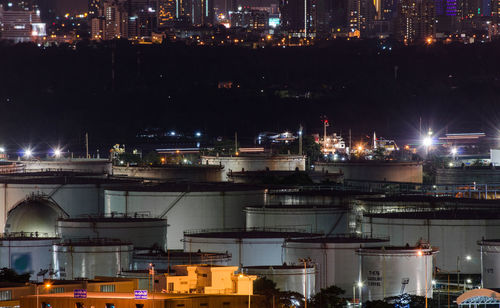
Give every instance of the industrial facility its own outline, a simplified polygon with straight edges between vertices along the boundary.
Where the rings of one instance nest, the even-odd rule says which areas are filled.
[[[61,164],[23,161],[2,164],[0,179],[0,226],[4,232],[0,238],[0,266],[12,269],[19,273],[30,273],[30,280],[35,282],[50,279],[64,281],[97,279],[102,276],[138,280],[138,288],[150,289],[151,273],[157,277],[153,289],[178,294],[211,293],[245,295],[255,279],[265,277],[274,281],[280,290],[296,292],[309,298],[333,285],[342,289],[349,303],[383,300],[406,294],[434,298],[433,289],[446,284],[442,273],[454,273],[455,289],[476,287],[500,288],[496,274],[499,257],[500,219],[494,200],[466,198],[449,188],[443,193],[438,189],[420,191],[422,164],[368,163],[369,169],[353,164],[339,173],[352,178],[343,183],[313,184],[309,186],[266,184],[244,184],[225,181],[228,170],[303,170],[304,156],[266,157],[248,155],[231,157],[205,157],[204,165],[158,168],[112,167],[102,160],[65,161]],[[362,172],[375,175],[372,182],[355,179]],[[208,280],[221,278],[224,283],[219,286]],[[316,164],[316,168],[330,168],[333,164]],[[481,275],[481,283],[466,282]],[[31,305],[32,298],[26,298],[26,303]],[[63,299],[54,297],[54,303]]]

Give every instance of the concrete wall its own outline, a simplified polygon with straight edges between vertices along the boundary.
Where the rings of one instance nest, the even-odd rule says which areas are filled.
[[[113,166],[113,176],[124,176],[128,177],[161,180],[181,180],[186,181],[209,182],[213,182],[220,181],[222,177],[222,168],[219,165],[215,166],[177,166],[155,167],[131,167]]]
[[[262,156],[257,155],[255,156],[242,156],[228,157],[206,156],[201,156],[202,164],[213,165],[219,165],[224,167],[221,179],[223,181],[228,181],[227,173],[232,171],[236,172],[247,171],[260,171],[264,170],[279,171],[292,171],[297,169],[301,171],[305,171],[305,156],[294,155]]]
[[[340,170],[344,175],[344,179],[349,180],[376,181],[398,182],[415,183],[422,183],[422,178],[423,174],[422,163],[418,162],[386,162],[364,161],[362,162],[345,162],[323,163],[319,162],[315,163],[315,169],[318,171],[326,171],[334,173],[338,173]]]
[[[475,182],[478,184],[483,184],[500,183],[500,169],[482,168],[472,169],[474,168],[452,168],[450,169],[438,169],[436,175],[436,184],[472,184]]]

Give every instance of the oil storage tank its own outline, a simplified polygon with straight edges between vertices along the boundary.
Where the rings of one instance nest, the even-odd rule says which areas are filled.
[[[424,209],[401,209],[388,212],[376,213],[364,213],[362,226],[364,232],[372,234],[382,234],[390,237],[390,245],[397,246],[404,246],[409,243],[413,243],[421,239],[431,242],[433,246],[439,248],[440,253],[436,255],[435,265],[438,269],[450,272],[457,272],[457,266],[460,273],[469,274],[479,274],[481,270],[480,252],[477,248],[477,240],[483,238],[500,238],[500,213],[494,209],[461,209],[439,208],[434,210]]]
[[[230,263],[232,256],[228,253],[215,253],[198,251],[196,252],[187,252],[176,250],[172,251],[170,250],[166,252],[154,251],[135,251],[132,263],[132,270],[141,270],[148,269],[150,263],[155,264],[155,269],[162,270],[166,270],[175,265],[198,264],[205,264],[226,266]]]
[[[61,207],[51,200],[43,196],[31,195],[10,210],[7,215],[7,220],[5,224],[5,232],[8,233],[30,234],[36,236],[56,236],[56,222],[58,218],[68,217],[68,215]]]
[[[317,205],[268,205],[257,207],[246,207],[244,211],[246,215],[246,227],[249,229],[255,228],[294,227],[304,229],[315,233],[332,234],[339,233],[344,234],[349,232],[348,228],[349,214],[348,210],[344,207],[337,206]]]
[[[477,242],[480,247],[481,254],[483,267],[482,268],[482,280],[483,288],[490,289],[496,289],[500,288],[500,274],[499,276],[500,268],[500,239],[484,239]]]
[[[225,230],[195,230],[186,232],[184,236],[184,252],[190,252],[205,251],[227,253],[232,254],[232,259],[229,265],[236,266],[282,265],[284,260],[282,247],[285,239],[292,238],[301,238],[314,236],[318,236],[318,234],[296,231],[292,229],[272,229],[252,230],[248,231],[244,229],[227,229]]]
[[[30,280],[36,280],[38,276],[37,274],[48,273],[52,270],[52,245],[58,241],[58,238],[48,236],[36,233],[11,233],[7,234],[0,234],[0,268],[8,268],[16,271],[17,274],[30,273]]]
[[[356,255],[356,250],[362,247],[368,247],[380,245],[381,243],[388,242],[388,238],[379,238],[367,237],[354,234],[350,234],[342,235],[338,234],[327,237],[323,237],[296,239],[287,239],[284,246],[284,261],[288,264],[299,264],[301,259],[310,259],[315,266],[317,271],[315,285],[317,293],[322,288],[326,288],[333,285],[337,286],[343,289],[347,297],[352,297],[352,287],[359,279],[359,259]]]
[[[406,293],[412,295],[432,297],[432,289],[433,255],[438,252],[427,244],[421,243],[413,247],[408,246],[400,247],[380,247],[360,248],[357,252],[360,258],[361,268],[361,273],[360,280],[362,283],[357,287],[361,289],[362,296],[360,301],[366,301],[383,300],[384,298],[397,296]]]
[[[43,173],[34,173],[20,174],[5,176],[0,176],[0,229],[4,230],[7,217],[6,213],[21,202],[26,199],[27,196],[34,195],[44,196],[50,199],[64,210],[68,215],[73,216],[103,213],[104,205],[104,189],[118,186],[122,187],[136,181],[126,180],[107,179],[99,177],[85,176],[76,173],[68,172],[45,172]]]
[[[224,168],[221,174],[221,181],[228,181],[228,174],[232,172],[249,171],[261,171],[265,170],[276,171],[292,171],[296,170],[303,171],[305,170],[305,164],[306,156],[300,155],[279,155],[257,154],[244,154],[246,155],[230,156],[202,156],[201,158],[202,164],[209,165],[218,165]]]
[[[304,266],[300,265],[275,265],[273,266],[253,266],[245,267],[244,270],[248,275],[255,275],[269,279],[276,283],[276,287],[283,291],[287,291],[296,292],[306,296],[306,298],[309,298],[315,294],[316,270],[313,265],[308,265]]]
[[[143,213],[156,218],[168,219],[169,225],[168,231],[169,235],[167,240],[169,249],[183,249],[182,240],[184,231],[191,229],[224,228],[243,228],[245,224],[245,215],[243,211],[245,206],[260,204],[264,203],[265,190],[254,186],[225,183],[176,183],[169,183],[157,185],[144,185],[118,190],[105,190],[105,212],[107,216],[113,213],[124,213],[129,216],[133,213]]]
[[[131,215],[133,216],[112,217],[98,216],[92,217],[59,219],[57,222],[57,229],[59,236],[63,239],[94,238],[102,238],[119,239],[123,241],[129,241],[133,244],[135,249],[150,248],[160,249],[166,252],[167,248],[167,228],[168,224],[166,219],[140,217],[140,215]]]
[[[81,278],[92,279],[96,276],[108,276],[112,277],[116,276],[123,270],[129,270],[131,265],[133,250],[133,246],[129,243],[118,240],[104,239],[86,239],[88,240],[71,241],[67,240],[53,245],[52,252],[54,271],[53,279],[74,279]]]

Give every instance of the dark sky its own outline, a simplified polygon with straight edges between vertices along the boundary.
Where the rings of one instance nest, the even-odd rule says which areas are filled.
[[[52,0],[55,2],[55,6],[59,13],[63,13],[61,14],[68,13],[73,14],[86,12],[88,7],[88,0]]]

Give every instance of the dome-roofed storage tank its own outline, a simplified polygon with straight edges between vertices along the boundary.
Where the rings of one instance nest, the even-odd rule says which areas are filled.
[[[242,209],[246,206],[264,203],[265,189],[248,185],[225,183],[168,183],[156,185],[142,185],[131,188],[124,188],[120,190],[105,190],[105,214],[109,215],[114,212],[119,213],[124,213],[129,216],[136,212],[148,213],[150,217],[167,218],[169,223],[168,234],[168,249],[183,249],[182,242],[184,231],[191,229],[224,228],[245,228],[245,215]]]
[[[14,233],[37,234],[54,237],[56,236],[56,225],[57,219],[68,216],[55,202],[43,196],[31,195],[23,201],[19,203],[10,210],[7,215],[7,220],[5,226],[5,233]]]
[[[54,274],[53,278],[58,279],[72,279],[81,278],[92,279],[96,276],[108,276],[112,277],[116,276],[123,270],[129,270],[131,263],[133,251],[133,246],[129,243],[123,242],[118,240],[104,239],[88,239],[77,241],[64,241],[53,245],[53,256]]]
[[[153,248],[167,251],[167,220],[165,219],[142,217],[138,215],[124,216],[119,217],[113,216],[106,217],[102,216],[60,219],[57,222],[57,227],[58,233],[63,240],[67,239],[90,238],[108,238],[131,242],[136,249],[144,249]]]
[[[399,247],[387,246],[364,248],[357,249],[357,253],[360,257],[361,269],[361,280],[362,284],[358,287],[362,289],[362,302],[367,301],[382,300],[388,297],[393,297],[406,293],[411,295],[426,296],[432,299],[432,291],[433,255],[439,251],[432,249],[428,243],[422,242],[413,247],[407,246]]]
[[[267,205],[259,207],[254,206],[245,208],[246,218],[246,226],[249,230],[253,228],[294,227],[304,229],[315,233],[332,234],[339,233],[344,234],[349,232],[348,226],[349,216],[347,208],[338,206],[316,205]]]
[[[315,236],[319,235],[298,231],[291,229],[272,229],[252,230],[248,231],[244,229],[230,229],[220,230],[196,230],[186,232],[184,238],[184,252],[190,252],[205,251],[227,253],[232,254],[232,259],[229,265],[236,266],[282,265],[283,261],[282,247],[285,239],[292,238],[301,238]]]
[[[322,288],[324,288],[334,285],[343,289],[347,297],[352,297],[352,286],[359,278],[359,260],[356,256],[356,250],[362,247],[367,247],[379,245],[384,242],[388,242],[388,238],[379,238],[365,237],[354,234],[348,234],[344,235],[339,234],[326,237],[322,237],[298,239],[287,239],[284,246],[285,263],[299,265],[301,259],[310,259],[313,264],[315,264],[317,272],[316,277],[316,293]]]
[[[483,267],[482,270],[482,280],[483,288],[490,289],[496,289],[500,288],[500,239],[484,239],[477,242],[480,247],[481,254]]]
[[[245,267],[244,270],[248,275],[255,275],[269,279],[276,283],[276,287],[282,291],[287,291],[296,292],[306,296],[306,298],[309,298],[315,294],[316,270],[314,266],[310,265],[302,266],[304,265],[275,265],[273,266],[253,266]]]
[[[26,233],[21,233],[0,234],[0,268],[8,268],[13,270],[19,274],[30,273],[30,280],[36,280],[40,276],[48,277],[52,269],[52,245],[58,241],[58,238],[51,237],[37,233]]]

